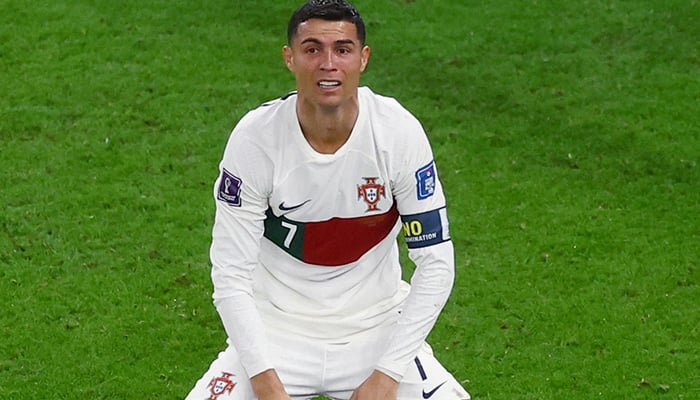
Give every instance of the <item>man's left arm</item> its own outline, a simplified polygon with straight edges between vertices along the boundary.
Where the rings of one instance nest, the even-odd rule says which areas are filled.
[[[452,242],[448,239],[440,243],[427,246],[423,248],[409,248],[409,256],[416,265],[411,281],[411,291],[405,302],[397,326],[386,350],[373,373],[355,392],[350,400],[395,399],[399,384],[408,366],[413,360],[433,327],[449,296],[454,280],[454,256]]]
[[[450,234],[445,197],[428,139],[421,127],[408,131],[397,171],[393,193],[400,214],[409,257],[416,267],[411,278],[411,290],[403,306],[401,315],[388,347],[377,365],[377,370],[399,381],[415,357],[437,320],[451,292],[455,277],[455,267],[454,250]]]
[[[386,351],[377,365],[377,369],[398,381],[400,381],[408,365],[412,362],[426,338],[434,326],[450,294],[454,281],[454,254],[452,242],[448,240],[424,249],[409,249],[409,256],[416,265],[411,281],[411,291],[405,302],[396,328]]]

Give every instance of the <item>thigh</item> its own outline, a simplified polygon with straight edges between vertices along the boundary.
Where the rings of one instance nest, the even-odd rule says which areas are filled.
[[[385,350],[387,342],[394,328],[393,324],[388,323],[355,335],[342,342],[334,343],[328,343],[326,347],[323,390],[326,395],[333,399],[349,399],[356,388],[360,386],[373,372],[379,359]]]
[[[470,396],[457,380],[442,365],[434,356],[432,350],[428,344],[424,344],[414,361],[409,367],[400,384],[397,397],[397,400],[469,400]]]
[[[271,360],[288,394],[294,399],[305,399],[314,397],[319,391],[319,384],[323,376],[323,346],[312,341],[306,341],[290,336],[271,333],[268,344]],[[256,399],[251,383],[240,361],[238,353],[233,346],[229,346],[226,350],[220,353],[200,380],[196,382],[195,386],[185,400],[247,400]]]

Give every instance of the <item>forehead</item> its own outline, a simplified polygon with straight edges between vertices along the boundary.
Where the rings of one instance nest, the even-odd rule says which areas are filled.
[[[354,42],[359,42],[356,25],[348,21],[331,21],[313,18],[303,22],[298,25],[296,35],[292,42],[302,43],[307,40],[312,39],[323,42],[332,42],[340,40],[350,40]]]

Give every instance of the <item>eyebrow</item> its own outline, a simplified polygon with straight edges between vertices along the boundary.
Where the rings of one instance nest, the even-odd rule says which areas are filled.
[[[333,42],[336,45],[355,45],[355,41],[351,39],[340,39]],[[312,38],[307,38],[302,41],[301,44],[312,43],[318,44],[321,45],[323,44],[319,39],[311,37]]]

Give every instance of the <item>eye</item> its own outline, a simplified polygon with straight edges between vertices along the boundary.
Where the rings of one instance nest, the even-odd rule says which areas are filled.
[[[351,53],[351,50],[348,48],[340,48],[336,51],[339,51],[337,52],[343,55],[346,55]]]

